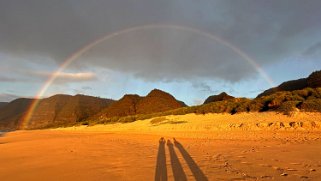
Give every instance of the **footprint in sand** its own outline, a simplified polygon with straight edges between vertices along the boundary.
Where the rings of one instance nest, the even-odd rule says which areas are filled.
[[[301,179],[309,179],[309,177],[307,176],[300,176]]]
[[[296,169],[288,168],[288,169],[285,170],[289,171],[298,171]]]
[[[241,155],[239,156],[235,156],[238,158],[245,158],[245,156]]]
[[[281,173],[280,176],[288,176],[288,174],[286,173]]]
[[[259,164],[259,166],[266,167],[272,167],[272,165],[266,164]]]
[[[273,176],[269,176],[265,175],[260,177],[262,178],[260,179],[274,179],[274,177]]]
[[[311,169],[308,171],[313,172],[317,171],[315,170],[317,169]]]
[[[241,162],[241,164],[252,164],[248,162],[243,162],[245,161]]]
[[[285,170],[281,168],[276,166],[273,166],[272,168],[278,171],[282,171]]]

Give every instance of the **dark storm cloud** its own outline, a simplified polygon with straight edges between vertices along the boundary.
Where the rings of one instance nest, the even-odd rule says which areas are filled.
[[[68,0],[61,1],[37,0],[2,0],[0,4],[0,51],[6,53],[22,56],[36,55],[51,58],[60,63],[69,55],[81,47],[103,35],[131,27],[149,24],[169,24],[195,28],[218,36],[234,45],[251,56],[261,65],[271,64],[280,61],[290,55],[308,50],[320,39],[321,23],[321,1],[317,0],[304,1],[300,0],[266,1],[249,0],[237,1],[230,0],[215,1],[205,0],[201,1],[189,0],[119,0],[102,1]],[[176,79],[190,80],[194,77],[202,77],[222,79],[234,82],[251,76],[254,68],[229,48],[203,35],[191,31],[168,28],[154,28],[156,29],[141,30],[115,36],[89,52],[78,61],[78,66],[100,66],[130,73],[149,81],[162,80],[169,81]]]

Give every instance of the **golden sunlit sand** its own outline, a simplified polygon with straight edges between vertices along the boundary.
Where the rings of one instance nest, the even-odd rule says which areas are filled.
[[[260,135],[263,138],[271,138],[276,137],[283,132],[296,136],[300,139],[303,139],[307,132],[316,132],[321,131],[321,113],[296,113],[291,116],[287,116],[279,113],[270,112],[268,113],[242,113],[234,115],[226,114],[207,114],[203,115],[191,114],[184,115],[159,117],[146,120],[140,120],[130,123],[125,124],[121,123],[103,125],[71,127],[55,129],[58,130],[84,132],[108,132],[121,133],[150,134],[154,135],[187,138],[224,139],[239,139],[244,137],[244,139],[258,139]]]
[[[161,180],[165,178],[172,180],[180,177],[189,180],[201,179],[217,180],[321,180],[321,174],[321,113],[303,113],[299,112],[291,116],[275,113],[245,113],[233,115],[223,114],[218,114],[170,116],[141,120],[132,123],[71,127],[46,130],[20,131],[8,133],[0,138],[0,180]],[[164,136],[164,140],[159,139]]]

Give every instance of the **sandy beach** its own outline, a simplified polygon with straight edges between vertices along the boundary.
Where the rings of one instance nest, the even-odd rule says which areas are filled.
[[[222,114],[171,116],[138,121],[131,123],[73,127],[45,130],[19,131],[11,132],[0,137],[0,180],[139,180],[196,180],[321,180],[321,131],[320,127],[321,115],[316,113],[308,113],[294,115],[290,117],[275,113],[253,113],[249,114],[230,115]],[[164,140],[159,139],[164,136]]]

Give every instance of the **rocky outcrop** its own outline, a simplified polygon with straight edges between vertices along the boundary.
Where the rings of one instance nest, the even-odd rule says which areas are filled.
[[[234,99],[234,97],[227,94],[228,93],[223,92],[217,95],[214,95],[210,96],[205,100],[204,104],[206,104],[214,102],[221,101],[225,100]]]

